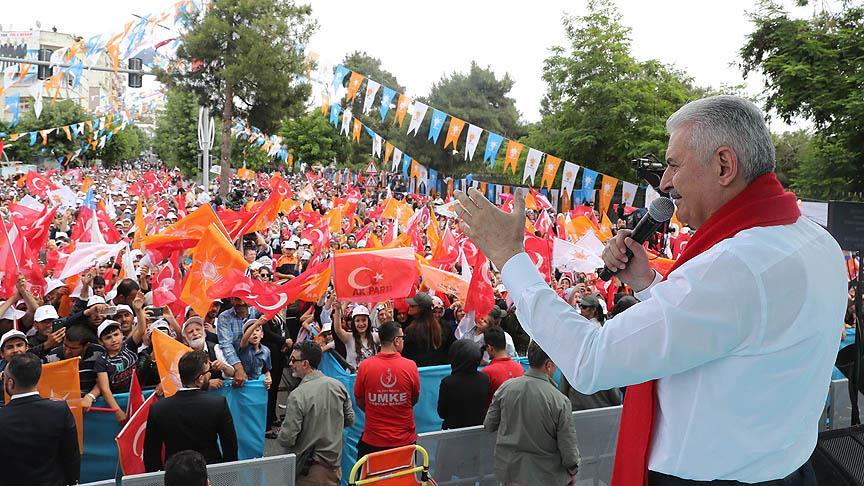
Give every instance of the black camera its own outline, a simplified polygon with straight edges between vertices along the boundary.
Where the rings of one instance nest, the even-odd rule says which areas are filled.
[[[664,171],[665,173],[666,166],[660,159],[653,154],[647,154],[631,161],[632,166],[635,168],[638,180],[646,180],[661,196],[669,196],[660,190],[660,184]]]

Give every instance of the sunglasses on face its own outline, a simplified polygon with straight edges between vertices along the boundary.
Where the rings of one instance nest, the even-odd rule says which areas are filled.
[[[288,361],[289,365],[291,365],[297,362],[306,361],[308,361],[306,359],[298,358],[291,356]]]

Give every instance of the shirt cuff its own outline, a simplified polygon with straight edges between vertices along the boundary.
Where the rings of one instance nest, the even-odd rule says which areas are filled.
[[[514,302],[529,288],[534,285],[539,284],[544,286],[548,285],[534,265],[534,264],[526,252],[520,252],[509,259],[503,266],[501,272],[501,276],[504,284]]]
[[[655,270],[655,275],[654,279],[651,284],[647,287],[639,292],[635,292],[635,297],[640,301],[648,300],[651,296],[650,289],[662,281],[664,277],[660,273]]]

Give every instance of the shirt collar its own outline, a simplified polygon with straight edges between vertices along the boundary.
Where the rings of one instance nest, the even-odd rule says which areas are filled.
[[[541,371],[533,369],[529,367],[525,372],[525,376],[528,376],[534,378],[541,379],[548,382],[552,383],[551,378],[546,374]]]
[[[323,376],[323,372],[319,370],[313,370],[308,374],[301,380],[301,384],[310,381],[314,380]]]
[[[34,395],[38,395],[40,393],[37,391],[34,391],[30,392],[12,395],[10,399],[11,400],[22,398]]]

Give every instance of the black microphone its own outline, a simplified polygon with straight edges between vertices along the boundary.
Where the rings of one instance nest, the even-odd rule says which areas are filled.
[[[636,226],[630,236],[637,243],[642,244],[650,238],[661,226],[672,218],[675,208],[673,201],[669,198],[665,197],[659,197],[652,202],[647,212]],[[610,269],[605,265],[598,277],[604,281],[607,281],[618,272]],[[630,259],[633,256],[632,251],[628,247],[626,254]]]

